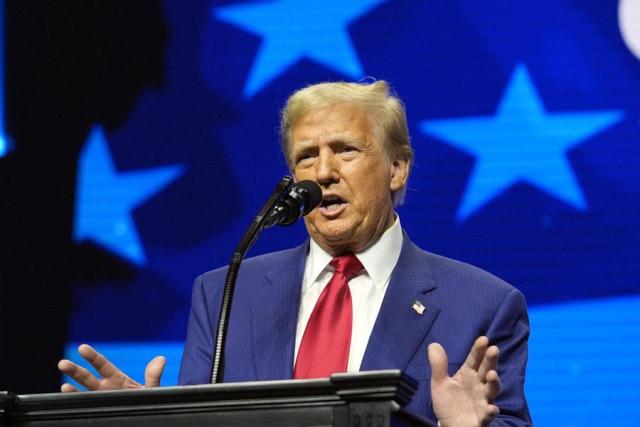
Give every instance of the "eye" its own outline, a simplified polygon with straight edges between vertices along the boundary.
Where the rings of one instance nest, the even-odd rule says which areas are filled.
[[[309,163],[314,159],[316,155],[315,154],[310,152],[305,152],[307,153],[302,153],[297,156],[295,160],[296,164],[301,165],[303,165]]]
[[[341,154],[348,155],[352,155],[358,152],[359,151],[357,147],[353,145],[345,145],[341,147],[340,146],[339,153]]]

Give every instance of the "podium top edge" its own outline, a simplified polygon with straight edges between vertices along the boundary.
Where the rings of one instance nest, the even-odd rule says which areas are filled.
[[[164,387],[69,393],[50,393],[14,395],[5,391],[6,399],[14,411],[44,410],[48,407],[83,408],[91,407],[95,408],[117,404],[131,407],[152,404],[178,404],[182,402],[220,402],[251,399],[288,400],[303,396],[321,401],[340,403],[345,401],[364,400],[385,396],[402,404],[412,397],[417,385],[416,381],[399,370],[368,371],[353,373],[337,373],[328,378],[312,379],[260,381]]]

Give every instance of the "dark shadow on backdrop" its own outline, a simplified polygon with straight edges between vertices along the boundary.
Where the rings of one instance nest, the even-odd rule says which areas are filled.
[[[0,160],[0,389],[23,393],[57,391],[61,380],[55,364],[63,355],[71,306],[71,285],[78,275],[77,263],[82,262],[80,272],[95,268],[129,274],[125,265],[112,270],[99,255],[78,257],[76,248],[71,239],[77,158],[92,124],[101,123],[108,130],[121,125],[144,87],[162,85],[164,51],[168,33],[160,1],[122,0],[33,1],[15,0],[6,4],[6,81],[7,131],[15,141],[15,151]]]

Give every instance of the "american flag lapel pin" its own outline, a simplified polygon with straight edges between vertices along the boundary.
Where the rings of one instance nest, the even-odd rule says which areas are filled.
[[[415,300],[412,306],[412,309],[418,313],[419,315],[423,315],[426,308],[420,301],[416,300]]]

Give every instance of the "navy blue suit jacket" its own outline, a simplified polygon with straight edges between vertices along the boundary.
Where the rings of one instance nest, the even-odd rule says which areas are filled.
[[[502,412],[493,425],[530,425],[530,418],[523,390],[526,364],[529,327],[525,300],[520,292],[503,281],[476,267],[423,251],[412,243],[405,234],[401,254],[394,270],[361,365],[361,370],[400,368],[420,382],[419,388],[408,408],[435,421],[430,395],[430,373],[426,351],[429,343],[437,342],[443,345],[448,355],[450,375],[455,373],[466,357],[477,336],[487,335],[492,343],[500,348],[499,374],[502,382],[502,390],[495,401]],[[226,382],[284,379],[292,378],[295,338],[304,269],[308,248],[308,242],[299,247],[244,260],[237,282],[227,338],[224,376]],[[179,384],[201,384],[210,382],[214,334],[217,327],[222,292],[227,267],[202,274],[195,280],[188,330],[179,378]],[[419,300],[426,308],[422,316],[412,309],[414,300]]]

